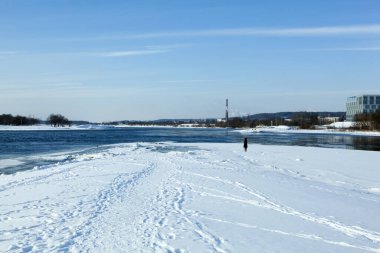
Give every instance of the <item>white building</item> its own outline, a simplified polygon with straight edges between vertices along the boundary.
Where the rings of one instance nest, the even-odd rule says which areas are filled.
[[[353,121],[355,115],[357,114],[366,113],[370,113],[375,112],[380,109],[380,95],[361,95],[359,96],[354,96],[350,97],[347,99],[346,108],[346,120],[349,121]]]

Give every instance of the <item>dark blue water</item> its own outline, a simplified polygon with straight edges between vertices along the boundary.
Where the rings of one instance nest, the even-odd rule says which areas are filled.
[[[57,161],[46,159],[42,160],[37,158],[48,154],[60,152],[72,153],[79,152],[94,152],[103,145],[110,144],[137,142],[165,142],[170,141],[184,143],[210,142],[219,143],[237,143],[242,142],[244,137],[241,133],[224,129],[197,129],[175,128],[110,128],[112,129],[94,130],[26,131],[0,131],[0,174],[10,174],[16,171],[31,169],[36,166],[43,166]],[[375,137],[343,135],[319,134],[301,134],[271,133],[256,133],[248,136],[249,143],[285,145],[310,146],[316,147],[370,150],[380,151],[380,137]],[[21,164],[11,165],[7,165],[8,162],[15,159],[22,162]]]

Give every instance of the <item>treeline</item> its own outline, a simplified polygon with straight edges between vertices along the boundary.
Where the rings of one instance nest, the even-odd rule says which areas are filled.
[[[359,114],[355,115],[354,119],[355,123],[355,127],[354,128],[362,130],[380,130],[380,110],[376,110],[378,111],[374,113],[367,113]]]
[[[1,115],[0,116],[0,125],[13,125],[17,126],[30,125],[35,125],[40,123],[40,120],[32,117],[18,116],[20,115],[14,116],[10,114],[3,114]]]
[[[60,127],[68,125],[70,127],[71,123],[67,118],[60,114],[52,114],[47,118],[46,122],[44,122],[39,119],[38,119],[31,117],[19,116],[21,115],[14,116],[10,114],[4,114],[0,115],[0,125],[24,126],[46,123],[49,124],[55,127]]]
[[[311,129],[318,125],[325,125],[335,122],[329,119],[330,116],[339,121],[344,121],[345,112],[282,112],[280,113],[266,113],[246,116],[244,117],[234,117],[229,119],[228,123],[222,120],[212,119],[173,119],[149,121],[124,121],[104,122],[104,124],[115,125],[124,124],[134,126],[141,125],[150,126],[154,125],[159,126],[179,126],[183,124],[195,124],[201,127],[220,127],[243,128],[254,128],[261,125],[268,126],[284,125],[293,126],[297,126],[303,129]]]
[[[228,123],[224,122],[217,122],[215,126],[222,127],[242,128],[246,127],[250,128],[254,128],[261,125],[268,126],[286,125],[291,126],[297,126],[302,129],[311,129],[318,125],[323,125],[328,124],[333,122],[328,120],[327,120],[322,116],[318,113],[312,112],[295,112],[290,114],[289,113],[290,118],[278,117],[270,117],[268,113],[262,118],[254,118],[250,116],[246,117],[235,117],[229,119]],[[339,121],[343,121],[344,117],[342,115],[339,117]]]
[[[172,126],[176,127],[181,125],[184,124],[196,124],[203,127],[215,127],[216,123],[216,120],[212,119],[197,119],[177,120],[173,120],[167,119],[169,120],[163,120],[143,121],[139,121],[133,120],[135,121],[127,121],[129,120],[123,121],[103,122],[103,124],[110,125],[118,125],[123,124],[133,126]]]

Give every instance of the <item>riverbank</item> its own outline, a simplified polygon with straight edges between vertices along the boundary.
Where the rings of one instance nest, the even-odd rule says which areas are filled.
[[[235,131],[239,132],[243,134],[267,133],[276,133],[299,134],[321,134],[342,135],[365,136],[380,136],[380,132],[378,131],[360,131],[342,128],[330,129],[317,129],[313,130],[305,129],[300,129],[292,127],[284,126],[273,126],[271,127],[264,127],[244,129],[236,129]]]
[[[216,144],[132,143],[108,146],[98,152],[73,156],[61,163],[15,174],[0,176],[0,251],[16,252],[25,251],[156,252],[338,252],[380,252],[380,222],[378,218],[380,211],[380,175],[375,165],[380,163],[379,152],[337,149],[279,146],[250,145],[245,153],[241,144]]]
[[[183,126],[181,125],[177,126],[169,125],[130,125],[122,124],[118,125],[96,124],[87,124],[85,125],[76,125],[60,127],[54,127],[50,125],[40,125],[22,126],[18,126],[0,125],[0,131],[35,131],[42,130],[40,131],[61,130],[99,130],[115,128],[121,128],[119,129],[128,128],[175,128],[198,129],[215,129],[218,127],[204,127],[188,125]]]
[[[166,126],[156,125],[113,125],[91,124],[86,125],[76,125],[61,127],[55,127],[48,125],[19,126],[4,126],[0,125],[0,131],[50,131],[73,130],[95,130],[118,129],[141,128],[158,128],[176,129],[174,128],[183,129],[223,129],[225,128],[211,127],[205,127],[183,126],[172,126],[164,125]],[[243,129],[229,129],[235,132],[239,132],[244,135],[248,135],[258,133],[275,133],[298,134],[320,134],[341,135],[364,136],[373,136],[375,137],[380,136],[380,132],[376,131],[356,131],[348,129],[339,128],[335,129],[328,129],[312,130],[298,129],[290,127],[284,126],[275,126],[271,127],[266,127]]]
[[[49,131],[70,130],[99,130],[113,128],[113,126],[97,124],[76,125],[60,127],[54,127],[50,125],[41,124],[41,125],[22,126],[18,126],[0,125],[0,131]]]

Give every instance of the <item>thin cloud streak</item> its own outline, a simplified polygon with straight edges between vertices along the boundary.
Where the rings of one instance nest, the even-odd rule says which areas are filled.
[[[19,53],[18,51],[0,51],[0,55],[13,55]]]
[[[58,57],[62,56],[67,57],[124,57],[137,56],[157,54],[169,52],[170,47],[162,48],[150,46],[149,45],[149,49],[137,50],[114,51],[89,52],[56,52],[58,53],[50,52],[43,53],[33,52],[24,52],[22,55],[18,52],[0,52],[0,56],[12,56],[14,55],[34,57],[39,57],[43,56],[48,57]]]
[[[186,79],[184,80],[174,80],[160,81],[160,83],[192,83],[203,83],[218,82],[216,83],[223,82],[232,82],[235,80],[225,80],[201,79]]]
[[[6,95],[7,96],[11,94],[18,93],[18,92],[25,93],[30,93],[44,91],[48,91],[52,92],[61,91],[83,90],[90,88],[89,87],[79,82],[78,82],[64,82],[60,83],[50,83],[34,85],[20,85],[4,86],[0,86],[0,91]]]
[[[23,98],[34,99],[42,99],[49,98],[47,99],[58,98],[74,99],[95,98],[106,98],[124,97],[127,95],[135,96],[139,95],[144,91],[140,88],[130,88],[122,87],[109,89],[104,87],[96,86],[91,87],[87,86],[74,86],[72,87],[56,87],[34,88],[30,87],[29,89],[14,89],[6,90],[6,92],[0,92],[0,99],[19,99]]]
[[[354,48],[322,48],[308,49],[304,49],[294,50],[297,51],[380,51],[380,47],[358,47]]]
[[[19,54],[19,52],[15,51],[0,51],[0,58],[6,58]]]
[[[147,55],[163,53],[167,52],[167,50],[133,50],[131,51],[123,51],[107,52],[103,52],[94,54],[95,56],[106,57],[125,57],[134,56]]]
[[[258,93],[251,95],[257,97],[261,97],[265,96],[268,97],[292,97],[311,96],[330,96],[339,95],[345,98],[349,95],[346,94],[352,94],[356,95],[365,94],[373,94],[380,93],[380,89],[374,89],[370,90],[368,89],[365,89],[361,90],[320,90],[302,91],[296,90],[298,91],[268,92],[256,92]]]
[[[336,36],[359,35],[367,34],[370,35],[380,35],[380,24],[373,24],[371,25],[362,25],[340,26],[305,27],[291,28],[242,28],[220,29],[187,30],[177,31],[167,31],[125,35],[110,35],[98,36],[83,38],[63,38],[60,40],[71,41],[81,41],[112,40],[135,39],[163,38],[178,37],[224,37],[251,36],[282,37],[301,37],[324,36]]]
[[[281,28],[277,29],[265,28],[249,28],[227,29],[201,30],[173,32],[151,33],[136,35],[126,36],[132,38],[144,38],[165,37],[188,36],[317,36],[340,35],[349,35],[372,34],[380,34],[380,23],[375,25],[342,26],[320,27],[296,28]]]

